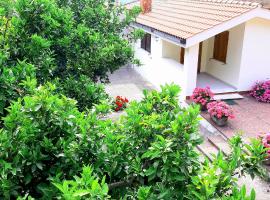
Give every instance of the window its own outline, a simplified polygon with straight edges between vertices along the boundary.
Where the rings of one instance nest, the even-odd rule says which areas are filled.
[[[147,33],[146,33],[144,37],[141,41],[141,48],[145,50],[150,53],[151,53],[151,34]]]
[[[229,31],[225,31],[227,32],[223,32],[215,36],[214,47],[213,58],[219,61],[226,63],[227,52],[229,36]]]

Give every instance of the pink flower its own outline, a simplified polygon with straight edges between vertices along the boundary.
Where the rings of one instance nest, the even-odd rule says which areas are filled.
[[[195,88],[191,97],[191,100],[196,103],[199,104],[203,105],[204,106],[211,101],[214,95],[212,91],[211,92],[210,87],[202,88],[196,87],[198,88]]]
[[[268,103],[270,103],[270,80],[266,81],[256,82],[254,86],[252,87],[252,91],[250,93],[251,96],[255,97],[257,101]]]
[[[213,101],[215,102],[208,103],[207,108],[210,115],[210,116],[214,116],[218,118],[219,119],[226,117],[231,119],[235,118],[232,108],[229,105],[222,101]]]
[[[267,148],[270,148],[270,133],[269,133],[265,134],[265,135],[262,140],[263,145]]]
[[[268,158],[270,158],[270,133],[267,133],[261,136],[262,140],[262,142],[263,146],[267,149],[266,152],[268,154]]]

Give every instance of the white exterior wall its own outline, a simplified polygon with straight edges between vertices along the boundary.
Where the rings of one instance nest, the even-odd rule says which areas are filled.
[[[238,89],[243,91],[245,90],[249,90],[256,81],[264,80],[270,78],[270,20],[266,20],[259,18],[254,19],[247,22],[245,28],[244,41],[242,57],[241,71],[240,72],[239,87]]]
[[[255,81],[269,79],[270,77],[270,20],[266,20],[257,18],[237,26],[229,30],[229,39],[226,64],[213,59],[214,36],[203,42],[201,65],[201,72],[206,72],[211,75],[234,87],[239,91],[249,90]],[[162,85],[173,82],[181,86],[184,91],[183,94],[188,96],[194,85],[194,81],[196,78],[195,67],[189,70],[188,66],[194,66],[197,64],[192,61],[191,57],[196,58],[195,53],[198,49],[198,44],[186,49],[188,53],[185,57],[186,60],[185,67],[179,63],[180,57],[180,47],[169,42],[165,41],[158,37],[152,35],[151,44],[151,54],[140,48],[140,41],[135,46],[136,57],[140,59],[143,65],[135,68],[140,74],[158,88]]]
[[[135,70],[147,80],[152,83],[155,87],[159,89],[161,84],[162,85],[173,83],[180,85],[184,91],[184,78],[183,65],[173,59],[169,58],[164,58],[162,54],[164,48],[166,48],[165,43],[162,39],[152,35],[151,40],[151,54],[144,50],[140,48],[140,40],[135,45],[135,57],[141,61],[142,65],[143,66],[135,67]]]
[[[160,39],[156,36],[151,35],[151,53],[148,55],[152,55],[149,57],[153,58],[157,58],[157,59],[161,57],[162,57],[162,40]]]
[[[178,46],[172,43],[170,43],[166,41],[162,40],[162,47],[163,45],[162,52],[162,57],[166,58],[170,58],[178,62],[180,61],[180,49],[182,49]]]
[[[227,59],[226,63],[223,63],[214,59],[213,58],[214,41],[214,37],[211,38],[203,42],[202,59],[202,66],[201,70],[202,72],[206,72],[211,75],[236,88],[238,88],[239,79],[241,62],[243,42],[243,38],[245,29],[245,25],[241,23],[241,25],[235,27],[229,30],[229,38],[227,54]]]

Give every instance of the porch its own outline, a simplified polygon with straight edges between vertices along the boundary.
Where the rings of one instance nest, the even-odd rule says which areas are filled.
[[[211,89],[215,94],[224,93],[236,92],[237,91],[236,88],[209,74],[205,72],[201,73],[200,72],[197,76],[197,82],[196,86],[199,87],[204,88],[208,86],[211,88]]]
[[[182,92],[183,98],[186,96],[190,96],[195,87],[205,87],[209,86],[214,93],[225,93],[236,92],[236,88],[222,80],[208,73],[207,67],[203,67],[202,71],[198,72],[196,59],[193,58],[197,56],[187,55],[191,52],[186,49],[185,56],[185,63],[181,64],[177,55],[181,55],[179,46],[173,50],[170,50],[173,48],[168,46],[167,41],[164,47],[164,41],[162,47],[153,49],[153,45],[156,41],[152,42],[152,50],[151,54],[142,49],[138,45],[136,49],[136,57],[140,59],[143,65],[139,67],[135,67],[135,69],[140,75],[153,84],[156,88],[160,88],[160,85],[174,83],[178,85],[182,88]],[[189,66],[188,58],[190,58],[193,63],[193,66]],[[190,69],[193,69],[192,74],[188,74]],[[161,49],[164,52],[156,52]],[[175,55],[170,55],[169,51],[170,53]],[[196,68],[193,68],[195,64]],[[177,48],[179,49],[177,52]]]

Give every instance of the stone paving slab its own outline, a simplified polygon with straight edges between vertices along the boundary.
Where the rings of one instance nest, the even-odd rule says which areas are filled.
[[[130,100],[141,100],[143,97],[142,91],[134,84],[129,84],[125,83],[127,84],[113,84],[107,85],[105,89],[108,94],[113,97],[119,96],[123,96],[129,99]]]
[[[270,198],[270,184],[261,179],[257,177],[256,176],[254,180],[252,180],[250,176],[246,176],[248,177],[241,177],[238,181],[238,183],[240,186],[245,185],[247,190],[247,194],[250,194],[251,190],[254,189],[255,189],[256,193],[256,200],[269,200]]]
[[[130,100],[141,100],[143,97],[143,90],[151,90],[156,89],[152,84],[148,82],[138,73],[130,66],[126,66],[121,68],[112,74],[109,75],[110,84],[105,85],[105,89],[108,94],[112,97],[114,98],[119,95],[119,96],[123,96],[128,98]]]

